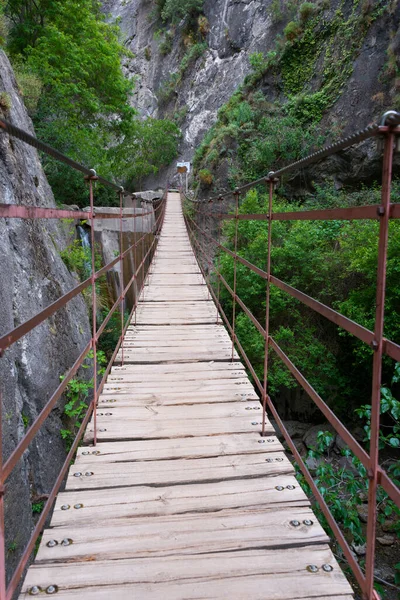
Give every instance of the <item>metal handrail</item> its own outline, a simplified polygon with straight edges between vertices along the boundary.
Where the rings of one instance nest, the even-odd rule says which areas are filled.
[[[400,218],[400,205],[390,203],[390,189],[392,177],[392,164],[396,138],[400,133],[400,113],[390,110],[383,117],[380,125],[372,125],[303,159],[275,171],[271,170],[267,176],[215,197],[203,200],[187,198],[195,209],[194,217],[184,214],[193,249],[206,282],[217,307],[217,320],[220,313],[232,337],[232,345],[236,345],[246,364],[260,393],[263,405],[262,435],[265,431],[266,407],[270,410],[344,553],[366,600],[378,600],[379,596],[373,587],[377,511],[376,500],[377,486],[381,485],[390,498],[400,507],[400,491],[379,464],[379,432],[381,369],[383,353],[400,362],[400,346],[383,336],[386,261],[389,220]],[[272,229],[274,221],[295,220],[333,220],[369,219],[379,221],[379,235],[376,308],[374,332],[369,330],[315,299],[275,277],[271,271],[271,261]],[[371,410],[371,439],[369,454],[356,440],[280,347],[269,331],[270,285],[276,286],[370,346],[374,350]],[[365,575],[361,569],[323,497],[287,431],[268,393],[268,352],[271,347],[354,454],[366,468],[369,481],[369,493]],[[381,201],[380,205],[290,212],[273,212],[273,201],[275,185],[281,176],[313,164],[337,152],[375,136],[382,138],[384,149]],[[265,347],[263,382],[259,378],[236,333],[233,318],[231,324],[220,303],[220,283],[224,286],[232,298],[234,316],[236,303],[240,306],[264,339]],[[237,251],[238,223],[241,220],[268,221],[268,237],[267,270],[261,269],[239,255]],[[236,272],[238,262],[266,281],[266,318],[265,329],[238,296]],[[241,194],[261,184],[266,185],[269,192],[269,209],[267,214],[238,214],[238,200]],[[234,243],[235,250],[231,250],[221,243],[219,234],[217,241],[205,228],[205,218],[217,219],[219,233],[225,219],[235,220]],[[233,290],[220,272],[219,261],[214,265],[212,247],[229,255],[234,259]],[[217,204],[228,197],[234,198],[234,213],[223,213]],[[212,286],[212,276],[216,276],[217,292]],[[207,210],[207,204],[215,206],[216,210]],[[203,266],[202,259],[208,266],[208,273]]]
[[[126,214],[122,206],[124,196],[135,197],[116,184],[96,175],[95,171],[76,162],[29,134],[0,118],[0,130],[51,156],[83,174],[89,186],[90,207],[88,211],[79,211],[31,206],[0,204],[0,217],[27,219],[58,219],[71,218],[88,220],[91,225],[91,255],[92,271],[91,276],[32,317],[0,338],[0,356],[12,345],[66,305],[90,286],[92,287],[92,318],[93,328],[90,340],[17,445],[4,463],[0,447],[0,600],[11,600],[19,584],[20,580],[36,542],[45,524],[65,475],[91,416],[93,415],[94,446],[97,442],[96,419],[96,408],[98,399],[118,352],[122,348],[122,365],[124,361],[123,348],[124,338],[132,317],[136,312],[139,296],[144,287],[148,273],[146,269],[154,256],[158,241],[158,232],[164,220],[166,203],[166,190],[160,200],[155,201],[151,210],[135,214]],[[41,428],[77,371],[81,367],[91,350],[93,350],[93,377],[94,385],[93,398],[65,461],[11,579],[8,587],[6,583],[6,567],[4,505],[5,483],[15,467]],[[117,257],[99,270],[95,272],[94,224],[98,219],[119,219],[120,225],[120,251]],[[96,281],[114,267],[119,261],[121,270],[121,292],[102,324],[97,329],[96,316]],[[97,342],[114,313],[119,307],[121,314],[121,335],[99,385],[97,383]],[[94,204],[94,185],[96,181],[115,190],[119,194],[120,206],[119,213],[97,213]],[[142,219],[142,235],[124,251],[122,246],[123,221],[133,219],[135,235],[137,218]],[[124,317],[124,308],[125,298],[133,283],[142,280],[130,314],[126,323]],[[153,227],[153,239],[145,253],[144,241],[149,234],[143,231],[144,216],[156,214],[156,218]],[[135,254],[135,271],[126,286],[124,280],[123,261],[133,250]],[[137,265],[137,249],[140,243],[142,248],[141,263]],[[1,397],[0,400],[0,438],[2,432],[1,423]]]

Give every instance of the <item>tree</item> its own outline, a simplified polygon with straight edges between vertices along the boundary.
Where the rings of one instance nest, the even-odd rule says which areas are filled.
[[[179,128],[175,124],[168,120],[159,120],[150,118],[144,121],[137,120],[133,122],[131,130],[126,137],[125,141],[115,148],[115,167],[118,172],[127,174],[129,179],[131,179],[141,187],[143,178],[151,174],[157,173],[159,169],[169,164],[178,154],[178,145],[181,134]]]

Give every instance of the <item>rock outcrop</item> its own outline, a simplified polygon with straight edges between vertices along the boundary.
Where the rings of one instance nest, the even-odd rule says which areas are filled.
[[[170,29],[172,49],[166,55],[159,50],[165,37],[159,33],[160,22],[155,18],[155,2],[148,0],[103,0],[103,7],[110,20],[118,20],[124,36],[126,45],[135,57],[124,59],[124,68],[128,76],[136,79],[136,90],[133,102],[143,116],[177,118],[183,133],[179,160],[191,161],[195,151],[206,133],[216,120],[218,110],[231,96],[251,71],[249,56],[256,52],[267,53],[275,48],[277,36],[281,37],[290,15],[274,16],[278,6],[283,7],[285,2],[277,3],[272,0],[205,0],[203,11],[208,23],[209,32],[206,36],[208,49],[187,68],[168,101],[159,101],[160,92],[173,73],[179,71],[185,51],[182,24]],[[384,109],[391,106],[390,85],[385,74],[389,46],[395,53],[399,36],[396,32],[400,16],[400,8],[384,12],[369,27],[361,48],[352,64],[352,72],[345,84],[338,99],[325,115],[322,125],[325,130],[340,128],[340,134],[345,135],[366,125],[381,114]],[[287,102],[281,84],[266,77],[259,87],[270,102]],[[349,17],[355,5],[351,0],[334,0],[325,7],[327,19],[334,16],[336,11],[342,11],[345,19]],[[158,175],[147,180],[146,184],[156,187],[177,173],[175,163]],[[316,89],[324,74],[318,63],[311,87]],[[342,69],[343,65],[338,61],[337,69]]]
[[[8,457],[60,382],[60,378],[74,362],[90,338],[90,331],[87,308],[83,299],[78,297],[8,349],[0,360],[0,371],[3,421],[3,457]],[[67,225],[54,220],[4,219],[0,220],[0,336],[33,316],[77,284],[60,257],[60,251],[66,247],[68,236]],[[53,411],[7,482],[5,500],[7,529],[6,534],[6,548],[9,571],[14,567],[30,535],[34,520],[31,503],[50,492],[66,455],[64,443],[60,436],[62,407],[60,403]],[[0,203],[34,206],[55,207],[55,202],[41,165],[37,151],[24,143],[0,132]],[[10,64],[4,53],[0,51],[0,93],[3,100],[3,116],[17,126],[33,134],[33,128],[22,99]]]

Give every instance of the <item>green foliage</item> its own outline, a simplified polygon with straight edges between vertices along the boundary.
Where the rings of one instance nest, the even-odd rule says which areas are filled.
[[[10,542],[9,541],[7,548],[7,554],[11,554],[15,553],[18,547],[18,545],[16,541],[15,540]]]
[[[130,103],[134,82],[123,75],[120,59],[131,55],[121,42],[119,27],[106,22],[101,3],[96,0],[20,0],[5,2],[5,13],[11,24],[7,48],[16,67],[18,81],[34,120],[37,136],[90,168],[94,168],[107,178],[114,179],[116,169],[122,183],[133,176],[134,154],[129,164],[119,165],[115,163],[118,150],[127,142],[132,146],[141,140],[131,138],[141,133],[140,121]],[[73,203],[82,206],[87,205],[87,191],[82,175],[44,155],[42,160],[57,201],[61,203]],[[115,193],[100,187],[96,192],[96,205],[114,204],[118,201]]]
[[[11,103],[11,98],[9,94],[5,92],[1,92],[0,95],[0,111],[3,113],[8,113],[11,108],[12,104]]]
[[[168,55],[172,50],[173,44],[173,32],[168,30],[165,34],[164,40],[160,43],[159,49],[161,54],[164,56]]]
[[[29,425],[29,417],[23,413],[21,413],[22,422],[23,422],[24,429],[28,429]]]
[[[292,41],[296,40],[300,35],[301,33],[301,28],[299,24],[293,21],[292,21],[287,24],[287,25],[284,30],[284,34],[287,40]]]
[[[211,172],[207,169],[201,169],[198,174],[200,181],[204,186],[208,187],[212,185],[213,181],[213,176]]]
[[[188,17],[193,17],[197,15],[202,11],[204,0],[160,0],[158,3],[160,7],[160,11],[163,21],[172,21],[173,23],[177,23],[182,19]]]
[[[275,222],[272,231],[272,251],[271,258],[274,276],[326,304],[371,330],[374,324],[378,227],[376,221],[309,221]],[[296,300],[275,286],[271,286],[270,318],[273,337],[313,386],[338,414],[348,418],[348,408],[359,408],[368,402],[370,391],[370,364],[372,351],[369,347],[306,308]],[[363,188],[356,192],[336,191],[330,187],[322,188],[316,187],[315,193],[301,207],[277,195],[273,210],[280,211],[362,205],[379,203],[379,188]],[[388,252],[385,336],[394,340],[400,338],[398,268],[400,257],[400,224],[394,221],[390,225]],[[262,221],[240,221],[238,225],[238,251],[242,257],[264,270],[267,260],[268,225]],[[265,282],[245,266],[237,263],[237,287],[240,297],[256,318],[263,324],[265,317]],[[236,327],[238,336],[258,375],[263,377],[264,345],[261,335],[237,306]],[[287,370],[273,352],[270,359],[269,388],[272,396],[278,395],[282,387],[293,388],[295,383]],[[267,213],[267,200],[265,196],[253,190],[246,195],[239,208],[240,213]],[[218,259],[223,276],[232,288],[234,264],[232,257],[224,253]],[[390,429],[387,435],[395,433],[394,424],[389,418],[391,410],[398,411],[398,404],[390,399],[390,390],[385,388],[382,392],[387,407],[385,418]],[[235,227],[234,221],[228,221],[224,229],[225,245],[233,250]],[[221,299],[227,314],[231,315],[232,301],[230,294],[221,287]],[[395,182],[393,186],[393,201],[400,197],[400,184]],[[390,362],[384,362],[384,380],[390,380]]]
[[[59,253],[62,259],[69,270],[78,274],[81,280],[83,280],[90,276],[91,270],[91,253],[90,248],[85,248],[83,247],[80,239],[76,239],[63,250]]]
[[[26,64],[22,62],[14,61],[14,70],[20,94],[22,95],[26,107],[30,116],[34,118],[42,92],[43,86],[41,79],[34,73],[27,68]]]
[[[365,539],[362,524],[357,509],[362,503],[362,499],[368,492],[368,479],[365,467],[348,449],[343,450],[342,454],[347,457],[351,464],[352,468],[339,467],[332,461],[326,460],[325,454],[332,442],[332,434],[320,431],[318,435],[318,447],[309,451],[308,458],[316,460],[318,466],[315,470],[315,482],[325,501],[328,505],[334,518],[342,527],[347,538],[356,545],[365,543]],[[379,490],[378,501],[380,511],[379,520],[385,520],[392,512],[394,505],[383,490]],[[322,510],[315,504],[314,509],[319,520],[328,533],[332,533]],[[297,469],[297,478],[307,495],[312,496],[312,491],[301,472]]]
[[[32,503],[32,514],[41,514],[41,513],[43,510],[45,503],[44,501],[40,501]]]
[[[144,121],[135,120],[131,126],[132,131],[130,136],[126,139],[124,144],[113,150],[114,166],[114,171],[117,176],[129,171],[131,180],[140,187],[143,179],[148,175],[157,173],[159,169],[169,164],[178,154],[178,146],[181,135],[180,129],[171,120],[166,120],[150,118]]]
[[[249,62],[255,72],[260,72],[263,70],[265,62],[264,53],[262,52],[256,52],[249,55]]]
[[[232,186],[261,177],[267,173],[273,165],[275,169],[286,162],[297,160],[317,146],[322,145],[323,141],[316,126],[304,127],[304,121],[295,115],[282,113],[282,109],[270,104],[261,93],[256,93],[246,100],[244,93],[238,92],[219,110],[217,122],[204,139],[194,158],[195,169],[210,167],[215,158],[230,154],[230,148],[236,149],[231,160],[230,178]]]
[[[348,448],[342,449],[342,455],[347,458],[351,466],[341,466],[330,459],[326,459],[326,453],[328,453],[333,441],[332,433],[320,431],[317,437],[318,443],[316,448],[309,450],[307,459],[314,459],[317,465],[315,472],[315,483],[331,511],[334,518],[342,527],[347,539],[357,545],[365,543],[365,536],[363,526],[357,508],[362,504],[363,498],[367,497],[369,482],[366,469],[358,458],[356,458]],[[378,513],[378,522],[383,524],[388,518],[392,518],[392,530],[400,539],[400,510],[382,489],[378,487],[377,497]],[[319,520],[327,532],[332,534],[326,518],[319,506],[315,504],[314,508]],[[297,467],[297,478],[305,492],[312,497],[311,488],[302,473]],[[400,464],[398,461],[391,470],[394,483],[399,486]]]
[[[98,346],[99,350],[105,355],[108,360],[110,360],[121,335],[121,312],[117,309],[113,314],[99,339]],[[102,313],[101,323],[106,318],[109,312],[108,310],[103,310]],[[129,316],[129,312],[125,312],[124,317],[125,324]]]
[[[66,403],[64,407],[64,413],[63,417],[66,427],[60,431],[60,435],[65,442],[67,451],[71,448],[80,427],[88,409],[89,391],[94,388],[93,378],[89,380],[77,377],[70,380],[65,393]],[[104,352],[99,349],[96,354],[99,375],[104,374],[104,366],[107,362]],[[92,350],[87,357],[87,362],[82,365],[82,369],[89,369],[94,357]],[[60,379],[63,380],[65,376],[61,376]]]
[[[198,26],[198,30],[200,34],[203,38],[209,33],[210,29],[209,21],[208,20],[204,15],[200,15],[197,22]]]
[[[305,2],[299,6],[299,12],[300,20],[303,24],[304,23],[311,17],[314,11],[314,4],[311,2]]]
[[[381,390],[381,399],[380,414],[389,417],[389,424],[384,424],[380,426],[385,429],[385,433],[381,428],[379,438],[379,446],[381,450],[386,446],[393,448],[400,448],[400,401],[395,399],[390,388],[384,386]],[[364,428],[365,432],[365,441],[369,441],[371,433],[371,404],[361,406],[356,411],[357,415],[365,422]],[[393,377],[392,378],[392,385],[394,386],[400,382],[400,363],[396,363]]]

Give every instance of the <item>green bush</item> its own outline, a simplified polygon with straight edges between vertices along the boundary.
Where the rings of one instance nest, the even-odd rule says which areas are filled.
[[[294,42],[300,35],[301,33],[301,28],[299,24],[293,21],[292,21],[287,24],[287,25],[284,30],[284,34],[287,40]]]
[[[314,4],[311,2],[305,2],[300,6],[299,11],[299,15],[301,23],[304,23],[313,15],[314,11]]]
[[[165,21],[171,21],[175,23],[186,17],[194,16],[200,13],[203,8],[204,0],[162,0],[161,18]]]
[[[159,47],[160,53],[164,56],[168,55],[172,50],[173,46],[173,33],[169,30],[165,35],[164,39],[161,43]]]
[[[208,187],[212,185],[213,181],[213,176],[211,172],[207,169],[201,169],[198,174],[200,181],[202,185]]]
[[[41,95],[42,94],[43,84],[38,75],[28,69],[29,68],[21,62],[17,63],[13,62],[13,66],[20,94],[22,95],[26,107],[30,116],[34,117],[36,113]]]

